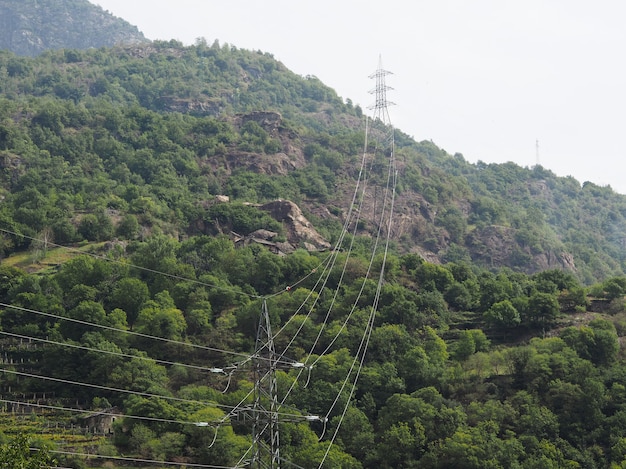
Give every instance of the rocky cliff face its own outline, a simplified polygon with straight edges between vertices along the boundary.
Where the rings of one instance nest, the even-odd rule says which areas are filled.
[[[531,249],[521,247],[515,238],[515,232],[513,228],[496,225],[491,225],[474,231],[468,235],[466,243],[470,251],[473,261],[489,266],[499,267],[504,266],[518,266],[522,257],[527,273],[533,273],[549,269],[557,269],[576,272],[575,263],[572,254],[562,251],[548,251],[534,254]]]
[[[287,237],[290,243],[295,247],[301,246],[310,251],[325,250],[330,248],[331,244],[320,235],[302,213],[299,207],[293,202],[286,200],[276,200],[263,205],[259,208],[267,212],[275,219],[283,223],[287,230]]]
[[[400,250],[415,252],[430,263],[443,263],[448,261],[447,252],[453,243],[461,244],[472,261],[487,267],[500,267],[507,266],[530,274],[547,269],[559,269],[576,272],[573,255],[558,248],[538,253],[520,244],[516,238],[516,229],[509,226],[489,225],[471,230],[460,239],[455,239],[440,222],[441,216],[436,205],[428,202],[422,194],[412,191],[404,191],[396,195],[393,221],[390,226],[392,238],[401,243]],[[255,112],[236,116],[231,122],[238,129],[247,122],[254,121],[273,138],[280,140],[283,150],[273,154],[246,152],[230,149],[218,158],[207,163],[214,166],[214,171],[225,170],[228,175],[243,169],[266,175],[283,176],[294,170],[304,168],[306,164],[302,148],[302,142],[283,125],[281,115],[276,112]],[[285,225],[289,244],[296,247],[300,246],[312,251],[328,249],[329,245],[313,228],[301,212],[310,213],[321,219],[334,218],[344,223],[354,190],[354,175],[338,174],[333,192],[325,205],[304,200],[299,207],[291,202],[283,200],[274,201],[260,207]],[[373,188],[363,195],[361,211],[365,216],[357,234],[368,236],[374,234],[381,208],[381,189]],[[472,210],[468,201],[458,200],[454,203],[464,217]],[[353,171],[350,167],[338,169],[337,173]],[[398,168],[402,174],[405,164],[400,161]]]
[[[143,42],[148,41],[139,30],[125,21],[114,16],[86,0],[0,0],[0,48],[9,50],[18,55],[27,56],[35,56],[48,49],[83,49]]]

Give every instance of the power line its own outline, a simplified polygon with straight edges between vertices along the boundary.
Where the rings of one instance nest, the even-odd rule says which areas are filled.
[[[184,467],[192,467],[214,469],[237,469],[230,466],[208,465],[204,464],[184,463],[135,458],[114,456],[108,456],[96,454],[74,452],[55,450],[48,450],[49,453],[74,456],[79,456],[87,458],[107,459],[111,460],[131,462],[157,464]],[[31,448],[31,450],[39,450],[36,448]]]
[[[210,347],[192,343],[179,341],[162,337],[154,336],[137,332],[89,322],[68,317],[66,317],[32,309],[0,302],[0,306],[15,309],[21,311],[67,321],[112,331],[165,342],[215,352],[229,354],[248,358],[248,354],[220,349],[214,347]]]
[[[82,409],[33,403],[25,401],[17,401],[0,398],[0,402],[21,406],[38,408],[58,411],[78,413],[103,415],[115,417],[120,417],[138,420],[164,423],[168,423],[184,425],[191,425],[198,426],[199,422],[193,422],[168,419],[125,414],[120,414],[104,411],[97,411]]]
[[[337,249],[332,249],[330,254],[308,273],[284,289],[279,290],[272,294],[267,295],[259,298],[269,299],[286,293],[287,292],[292,290],[299,285],[305,281],[314,274],[318,272],[319,268],[327,264],[329,257],[330,259],[336,250]]]
[[[367,183],[367,178],[364,171],[366,166],[367,154],[367,149],[368,122],[366,118],[365,125],[365,140],[360,169],[348,214],[338,241],[337,246],[342,246],[354,218],[354,231],[348,247],[346,256],[338,282],[338,286],[335,290],[333,297],[327,309],[326,314],[315,339],[304,362],[308,363],[321,338],[323,331],[327,324],[338,297],[339,291],[344,278],[353,248],[360,217],[365,199],[364,195],[366,191]],[[330,349],[343,331],[355,310],[364,289],[365,282],[364,282],[355,301],[354,305],[342,326],[330,343],[321,353],[313,363],[307,367],[309,372]],[[284,404],[291,393],[295,388],[296,384],[304,369],[301,369],[296,378],[293,382],[281,401],[281,405]],[[326,286],[330,276],[331,271],[339,256],[335,254],[320,289],[320,293]],[[372,263],[371,260],[366,276],[368,278]],[[309,317],[313,310],[314,305],[310,308],[307,318]],[[296,339],[294,337],[289,345]],[[359,191],[361,191],[361,197],[359,197]],[[286,348],[282,355],[286,352]],[[317,300],[319,300],[319,294]]]
[[[84,255],[108,262],[114,263],[150,273],[162,275],[173,279],[192,283],[203,286],[208,287],[242,296],[246,296],[250,298],[257,299],[268,298],[281,295],[288,291],[293,287],[302,283],[316,272],[317,267],[292,284],[286,289],[277,290],[276,292],[266,296],[251,294],[236,288],[231,288],[206,282],[191,278],[165,272],[114,259],[68,246],[66,246],[47,241],[48,245],[66,250],[79,255]],[[42,242],[41,239],[33,237],[0,227],[0,231],[14,236],[21,237],[34,241]],[[325,261],[321,261],[318,266],[323,265]]]
[[[248,354],[240,353],[192,343],[145,334],[134,331],[93,323],[77,319],[58,315],[37,310],[4,303],[0,302],[0,306],[3,307],[12,308],[21,311],[35,314],[76,323],[78,324],[90,326],[112,331],[165,342],[180,345],[216,352],[225,353],[246,357],[248,356]]]
[[[78,249],[53,243],[48,241],[47,244],[56,247],[64,249],[68,251],[76,253],[80,255],[85,255],[105,261],[115,263],[146,272],[162,275],[176,280],[185,281],[208,287],[214,288],[252,298],[261,298],[261,295],[255,295],[233,288],[228,288],[204,282],[198,280],[145,267],[134,264],[131,264],[89,252],[82,251]],[[1,232],[28,239],[32,241],[41,241],[40,239],[12,231],[5,228],[0,228]]]
[[[359,173],[350,205],[350,207],[337,243],[337,248],[333,252],[334,256],[325,270],[326,275],[320,288],[320,293],[325,288],[338,258],[339,248],[342,246],[346,236],[349,232],[349,228],[354,216],[354,228],[341,273],[338,284],[341,285],[346,272],[350,257],[353,250],[356,233],[365,198],[364,196],[367,179],[364,173],[367,153],[367,136],[368,128],[366,119],[366,132],[365,144]],[[308,357],[311,356],[320,339],[324,329],[327,323],[338,296],[340,288],[336,288],[332,299],[329,305],[324,319],[321,325],[316,338],[310,349]],[[311,316],[315,303],[310,309],[307,318]],[[282,352],[281,356],[286,353],[286,349]],[[360,189],[362,196],[358,198]],[[320,299],[318,295],[316,302]],[[294,341],[292,340],[289,345]]]
[[[0,368],[0,372],[21,376],[66,384],[68,384],[115,392],[137,395],[145,397],[152,397],[179,402],[199,404],[207,406],[227,408],[231,406],[220,405],[212,402],[202,401],[180,398],[172,396],[166,396],[147,392],[127,390],[101,385],[79,382],[58,378],[11,370],[4,368]]]
[[[391,148],[384,198],[375,242],[372,251],[366,275],[348,318],[335,338],[323,353],[328,351],[355,311],[372,269],[386,222],[386,239],[382,264],[375,296],[359,347],[341,387],[323,421],[327,420],[356,368],[349,395],[337,426],[319,466],[321,468],[329,454],[349,405],[362,369],[374,324],[375,317],[384,279],[384,269],[388,253],[391,231],[397,174],[394,157],[394,132],[392,127],[388,142]],[[259,467],[279,468],[281,460],[279,453],[280,448],[277,417],[275,411],[278,407],[276,395],[274,375],[276,368],[271,359],[274,355],[273,337],[270,330],[267,309],[264,301],[257,336],[256,355],[262,351],[270,358],[267,363],[269,377],[264,384],[260,378],[256,378],[256,384],[266,395],[266,400],[269,404],[269,409],[255,407],[255,425],[253,429],[253,462]],[[379,64],[379,70],[371,77],[376,77],[376,104],[374,108],[374,118],[382,121],[384,125],[390,124],[388,105],[393,104],[386,100],[386,91],[390,88],[385,85],[385,76],[391,72],[384,71]],[[356,235],[359,219],[365,199],[367,179],[364,179],[362,191],[355,217],[354,234]],[[321,336],[337,297],[338,287],[308,357],[310,357]],[[354,236],[350,244],[350,248],[338,283],[343,281],[354,240]],[[352,217],[348,216],[341,234],[341,241],[336,245],[341,247]],[[322,282],[322,289],[326,286],[332,267],[335,263],[337,257],[332,257],[326,277]],[[359,183],[360,183],[368,149],[366,128],[366,137]],[[355,206],[356,197],[359,192],[358,184],[350,210],[350,216]],[[261,450],[269,456],[269,466],[262,461]],[[295,386],[295,380],[281,403],[282,405]],[[285,349],[284,354],[294,341],[294,336]],[[309,317],[313,309],[313,305],[305,319]],[[259,345],[261,338],[266,342]],[[302,330],[301,326],[296,333]],[[302,369],[296,379],[301,375]]]
[[[268,369],[265,380],[256,378],[256,386],[270,404],[269,409],[258,406],[255,407],[255,422],[253,430],[253,442],[254,449],[253,462],[260,468],[265,467],[260,452],[269,453],[270,462],[268,468],[279,468],[282,460],[279,451],[280,446],[279,439],[277,410],[285,401],[294,388],[304,368],[303,366],[279,405],[277,399],[275,377],[276,365],[271,363],[275,355],[273,341],[276,336],[272,336],[265,303],[264,301],[257,335],[257,346],[255,355],[259,357],[262,352],[268,357],[266,366]],[[359,191],[358,186],[354,193],[349,215],[346,219],[338,242],[337,247],[342,245],[352,220],[352,214],[356,213],[357,220],[354,224],[355,235],[358,228],[358,219],[363,205],[364,197],[359,198],[359,209],[355,210],[356,202]],[[321,289],[325,288],[338,257],[339,249],[335,248],[316,285],[321,281]],[[317,337],[309,353],[309,358],[320,339],[324,327],[327,323],[336,300],[339,288],[337,288]],[[345,274],[354,243],[353,236],[343,267],[339,283],[341,283]],[[282,358],[295,339],[295,335],[278,357]],[[305,318],[309,318],[311,314],[319,297],[318,295]],[[296,313],[300,310],[309,298],[309,294]],[[359,184],[363,173],[363,162],[359,177]],[[296,336],[302,329],[303,323],[296,332]],[[328,418],[321,418],[320,421],[327,422]],[[262,402],[258,397],[256,402]],[[371,269],[372,260],[368,269]],[[365,152],[363,159],[365,162]],[[295,317],[295,313],[290,319]],[[285,325],[279,332],[284,329]]]
[[[102,349],[98,349],[74,344],[54,341],[47,339],[39,338],[31,336],[26,336],[12,333],[0,330],[1,335],[17,338],[25,340],[41,342],[54,345],[106,354],[128,358],[144,360],[167,365],[172,365],[185,367],[195,369],[202,371],[209,371],[215,373],[225,373],[224,369],[213,367],[206,367],[156,359],[146,356],[129,354]]]
[[[281,355],[275,353],[273,343],[274,337],[271,332],[266,302],[267,298],[288,292],[290,287],[265,297],[242,292],[233,288],[226,288],[148,268],[124,263],[124,265],[178,280],[190,282],[263,300],[263,309],[257,335],[257,343],[254,354],[246,354],[197,345],[101,325],[56,315],[0,303],[3,306],[59,319],[73,322],[176,344],[190,346],[221,353],[225,353],[245,357],[243,363],[251,361],[255,364],[256,374],[255,384],[256,394],[255,405],[250,409],[245,406],[246,397],[223,418],[222,422],[239,411],[251,411],[254,419],[257,430],[253,431],[253,446],[257,444],[252,463],[257,462],[262,467],[259,448],[263,447],[269,450],[272,459],[271,468],[279,467],[280,462],[286,462],[279,455],[278,419],[284,416],[310,420],[311,416],[291,415],[280,412],[276,397],[276,380],[275,373],[278,363],[278,359],[282,359],[302,329],[301,325]],[[366,352],[373,327],[375,314],[378,306],[382,284],[391,228],[391,219],[393,211],[393,197],[388,222],[387,239],[383,261],[373,305],[357,352],[336,398],[326,416],[325,421],[333,410],[355,369],[356,371],[348,400],[320,466],[322,466],[334,442],[353,393],[364,362]],[[36,375],[4,369],[0,369],[1,372],[81,386],[146,396],[227,408],[227,406],[212,403],[126,390]],[[390,73],[380,66],[373,76],[377,79],[375,92],[376,92],[375,118],[381,119],[384,124],[390,123],[387,106],[391,104],[386,98],[386,91],[390,89],[385,83],[385,76]],[[344,330],[362,295],[373,265],[385,219],[385,208],[383,207],[375,243],[373,247],[366,277],[348,317],[338,334]],[[354,199],[338,245],[342,245],[349,228],[354,212],[354,236],[357,232],[358,222],[364,205],[367,178],[364,176],[362,194],[357,208]],[[325,266],[320,279],[324,278],[321,284],[322,289],[326,287],[331,271],[337,260],[339,250],[334,249],[327,262],[319,263]],[[309,359],[321,336],[322,331],[326,326],[337,297],[338,288],[314,344],[309,353]],[[394,193],[395,197],[395,168],[391,169],[393,161],[393,130],[391,135],[392,155],[387,188],[385,192],[385,206],[389,188],[390,174],[393,181]],[[110,459],[178,465],[183,464],[130,458],[106,457]],[[342,283],[354,241],[353,237],[338,284]],[[76,250],[82,254],[113,262],[121,262],[105,257]],[[263,396],[270,403],[269,410],[260,406],[261,400],[259,396]],[[288,365],[302,369],[304,364],[291,361],[283,361]],[[315,273],[314,269],[292,286],[298,285]],[[34,240],[34,238],[0,228],[4,232]],[[220,468],[223,466],[212,466],[192,464],[184,464],[190,467],[209,467]],[[266,432],[269,436],[270,444],[268,447],[263,436]],[[86,454],[58,452],[62,454],[70,454],[88,456],[95,456]],[[317,299],[305,318],[312,314]],[[123,357],[140,358],[127,354],[118,354]],[[336,336],[324,352],[328,351],[335,341]],[[76,346],[78,348],[96,351],[100,350]],[[303,306],[304,302],[292,317],[296,316]],[[367,132],[364,159],[367,148]],[[161,363],[172,364],[177,363],[161,361]],[[50,242],[52,246],[64,247]],[[238,465],[244,462],[245,454]],[[374,206],[374,217],[376,214],[376,206]],[[267,382],[267,388],[262,384]],[[316,287],[320,283],[319,278]],[[309,300],[310,294],[305,301]]]
[[[0,372],[20,376],[48,381],[58,382],[60,383],[97,389],[146,397],[163,399],[178,402],[196,404],[217,408],[226,409],[232,411],[241,409],[248,410],[248,409],[241,407],[241,403],[236,407],[213,402],[182,398],[151,393],[140,391],[136,391],[117,388],[101,385],[80,382],[59,378],[11,370],[4,368],[0,368]],[[318,417],[280,412],[280,416],[292,419],[302,419],[311,420]]]
[[[249,361],[254,355],[222,349],[186,342],[141,333],[137,332],[89,322],[73,318],[58,315],[41,311],[0,302],[0,307],[12,308],[21,311],[35,314],[80,324],[126,334],[159,341],[179,345],[220,353],[243,357],[244,359],[242,363]],[[292,360],[284,360],[280,362],[286,366],[296,366],[299,364]]]
[[[389,148],[390,152],[386,184],[376,238],[371,257],[366,279],[369,275],[369,269],[372,267],[383,227],[386,223],[385,243],[383,253],[383,258],[378,280],[377,287],[370,313],[360,344],[350,368],[335,400],[326,415],[327,420],[347,383],[358,359],[358,365],[347,399],[332,437],[318,468],[321,469],[335,441],[355,390],[357,382],[362,370],[374,325],[375,315],[377,311],[383,284],[392,226],[393,213],[395,202],[397,179],[397,172],[395,164],[395,154],[394,129],[390,126]],[[379,70],[371,77],[376,79],[376,104],[374,110],[374,117],[378,117],[386,124],[391,124],[388,112],[388,105],[394,103],[389,103],[386,99],[386,90],[390,89],[385,85],[385,76],[390,73],[382,69],[382,60],[379,59]],[[389,213],[385,214],[387,206],[389,196]],[[364,280],[362,288],[366,285]]]

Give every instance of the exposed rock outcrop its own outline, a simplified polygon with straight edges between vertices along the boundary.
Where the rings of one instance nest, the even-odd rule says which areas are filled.
[[[269,111],[258,111],[242,115],[239,117],[242,125],[252,120],[258,124],[273,137],[277,136],[282,122],[282,118],[281,113]]]
[[[539,270],[556,269],[566,270],[574,272],[576,271],[573,255],[566,252],[557,252],[550,251],[533,256],[533,263],[537,268]]]
[[[195,99],[181,98],[169,96],[163,96],[159,98],[161,107],[165,110],[172,112],[187,113],[199,115],[219,116],[222,110],[223,106],[221,99],[217,98],[211,98],[207,97],[203,100]]]
[[[282,222],[287,231],[287,240],[295,247],[303,247],[310,251],[327,249],[331,247],[330,243],[320,235],[302,213],[301,209],[294,203],[290,201],[280,199],[265,204],[260,207],[263,210],[268,212],[275,220]]]
[[[567,252],[548,251],[536,254],[532,253],[530,249],[522,249],[515,238],[515,228],[496,225],[491,225],[474,231],[467,236],[466,243],[472,254],[472,259],[485,265],[494,267],[507,266],[514,268],[522,266],[524,271],[529,274],[548,269],[559,269],[575,272],[576,269],[573,256]]]

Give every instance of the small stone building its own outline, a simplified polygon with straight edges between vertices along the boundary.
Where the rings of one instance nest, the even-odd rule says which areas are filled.
[[[113,431],[113,424],[117,418],[121,418],[123,415],[118,407],[114,407],[110,408],[88,414],[82,418],[82,426],[88,428],[91,433],[102,434],[111,434]]]

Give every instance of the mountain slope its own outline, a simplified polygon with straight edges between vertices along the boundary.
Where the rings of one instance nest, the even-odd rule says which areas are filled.
[[[10,50],[18,55],[33,56],[49,49],[80,49],[95,48],[123,43],[127,44],[145,42],[145,38],[137,28],[85,0],[0,0],[0,48]]]
[[[221,194],[240,202],[262,203],[281,197],[297,202],[330,241],[349,205],[363,147],[364,126],[361,109],[345,102],[315,77],[297,77],[269,54],[202,42],[188,48],[172,40],[132,47],[81,51],[52,52],[36,58],[20,58],[8,53],[0,54],[0,70],[4,70],[0,149],[3,153],[5,173],[3,187],[10,203],[8,217],[28,225],[19,194],[32,189],[33,180],[39,193],[66,192],[70,186],[82,199],[70,202],[61,219],[76,226],[75,210],[120,210],[120,215],[139,215],[143,226],[158,225],[173,233],[193,233],[207,214],[202,202]],[[472,261],[491,268],[506,267],[529,273],[551,268],[569,269],[587,284],[624,271],[625,252],[622,231],[626,224],[626,198],[589,182],[583,186],[572,178],[560,178],[540,167],[522,168],[514,164],[468,164],[460,154],[450,156],[431,142],[416,142],[398,130],[396,138],[399,183],[394,238],[400,251],[415,251],[433,262]],[[375,185],[381,180],[385,156],[372,154],[371,182]],[[51,208],[48,215],[42,214],[36,227],[23,226],[22,230],[39,230],[59,221]],[[375,214],[377,203],[375,195],[364,201],[367,213]],[[57,164],[69,165],[73,171],[64,175],[50,173]],[[376,228],[374,216],[359,229],[366,235]],[[84,178],[100,181],[96,185],[85,186]],[[138,209],[149,200],[151,208]]]
[[[280,401],[280,458],[297,467],[377,468],[384,467],[446,468],[625,467],[626,392],[623,387],[626,277],[605,278],[624,271],[626,198],[596,185],[559,177],[539,166],[468,164],[460,154],[450,155],[429,141],[417,142],[396,132],[398,181],[391,249],[384,261],[372,251],[389,157],[372,144],[366,150],[368,192],[354,226],[343,224],[351,207],[365,141],[362,112],[314,77],[297,77],[269,54],[199,41],[192,48],[170,41],[123,47],[52,51],[30,58],[0,50],[0,256],[0,275],[1,427],[4,434],[35,433],[61,451],[58,466],[83,468],[85,452],[117,459],[240,468],[254,446],[247,423],[260,370],[274,369]],[[266,310],[274,333],[273,348],[259,343],[259,312]],[[337,249],[324,252],[306,241],[316,235],[308,221]],[[386,130],[375,121],[370,128],[371,143]],[[264,366],[265,348],[276,365]],[[384,265],[378,284],[372,274]],[[286,243],[297,249],[284,257]]]

